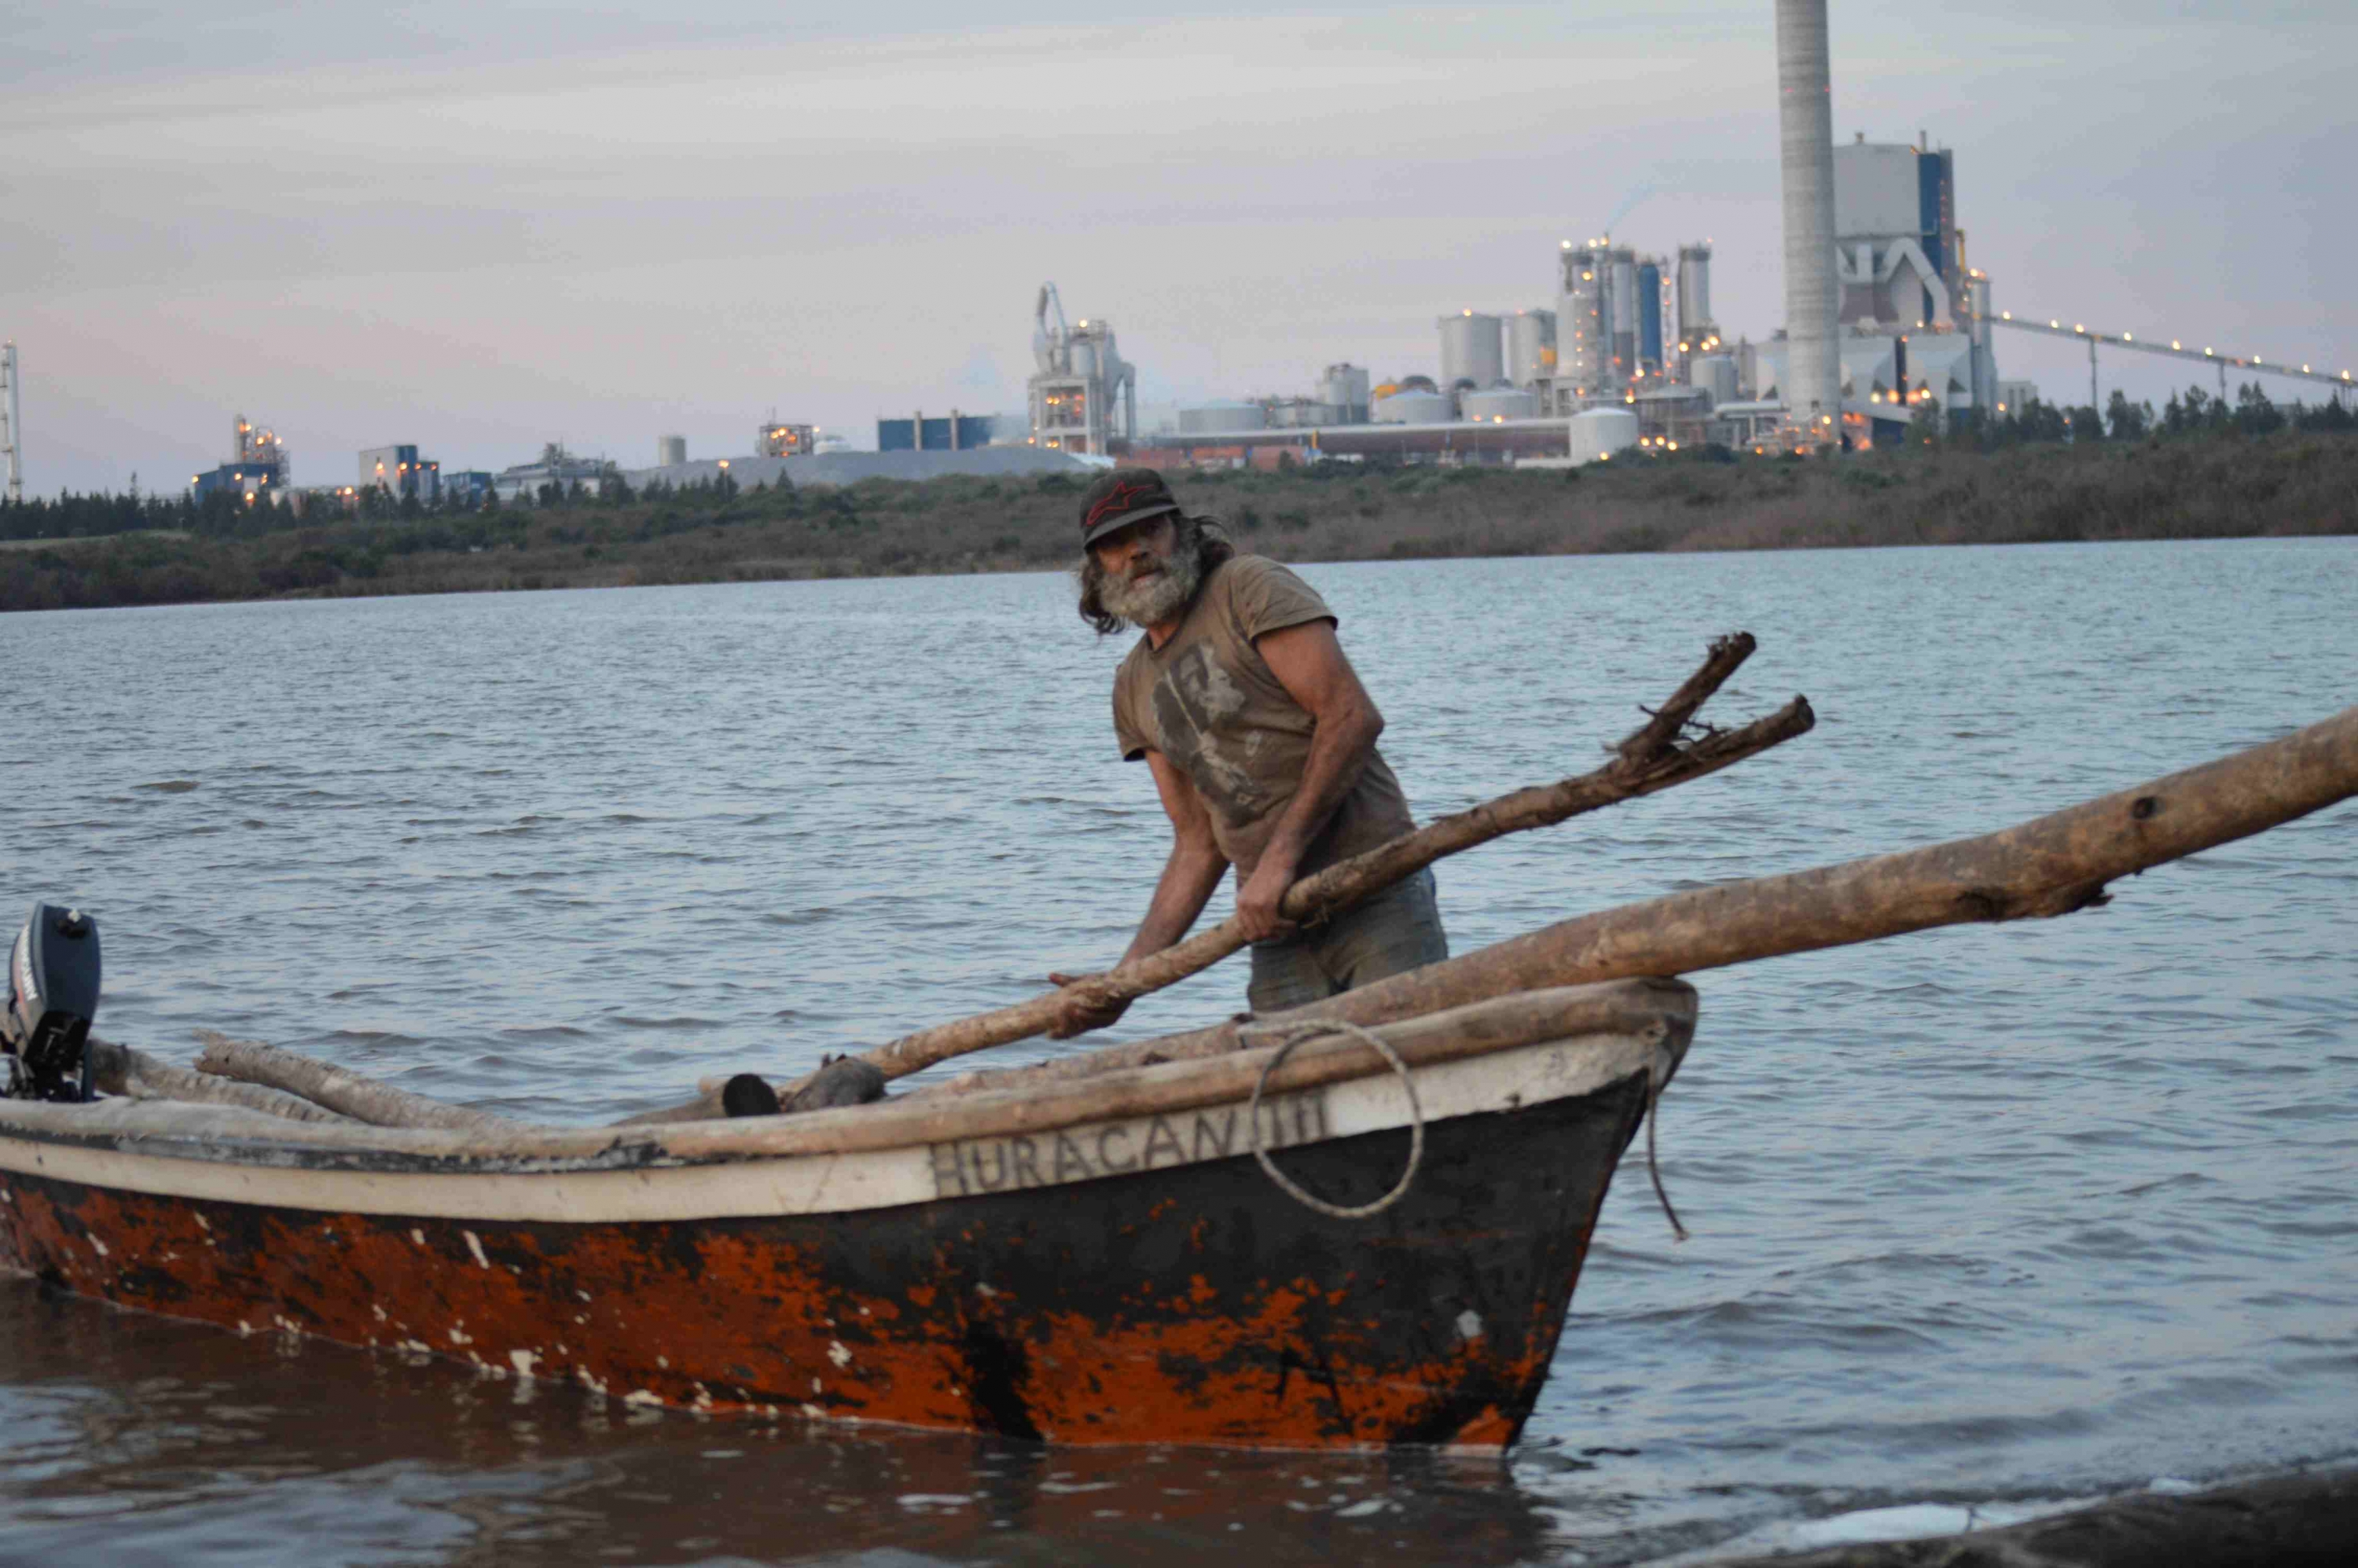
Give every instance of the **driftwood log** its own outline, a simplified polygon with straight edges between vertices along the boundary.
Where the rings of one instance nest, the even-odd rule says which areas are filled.
[[[1714,642],[1704,664],[1640,729],[1614,747],[1614,761],[1589,773],[1518,791],[1435,822],[1295,881],[1281,900],[1280,912],[1292,922],[1310,923],[1335,915],[1446,857],[1509,834],[1543,827],[1713,773],[1810,730],[1815,718],[1804,697],[1736,730],[1711,730],[1685,746],[1678,739],[1689,720],[1758,646],[1750,633],[1738,633]],[[1071,992],[1090,1002],[1130,1001],[1193,976],[1248,945],[1234,916],[1158,952],[1019,1004],[904,1036],[863,1055],[891,1078],[902,1077],[952,1057],[1044,1033],[1055,1024]]]
[[[354,1119],[277,1089],[200,1073],[163,1061],[133,1048],[93,1037],[87,1044],[94,1087],[106,1093],[130,1098],[200,1102],[240,1107],[294,1120],[350,1123]]]
[[[1793,953],[1850,945],[1949,925],[2061,915],[2104,903],[2106,882],[2276,827],[2358,795],[2358,707],[2283,739],[1989,835],[1830,867],[1690,891],[1582,916],[1275,1016],[1287,1019],[1329,1017],[1369,1026],[1523,990],[1643,976],[1671,976]],[[1004,1072],[968,1076],[919,1094],[1064,1080],[1148,1063],[1217,1054],[1240,1048],[1235,1023],[1229,1023]]]
[[[352,1119],[382,1127],[441,1129],[488,1133],[513,1133],[527,1126],[508,1118],[456,1106],[415,1094],[289,1051],[259,1043],[238,1041],[208,1030],[199,1034],[205,1046],[197,1062],[198,1072],[282,1090]]]

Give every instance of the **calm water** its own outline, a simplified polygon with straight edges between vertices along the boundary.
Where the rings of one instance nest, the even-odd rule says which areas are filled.
[[[1636,1171],[1614,1193],[1542,1404],[1511,1462],[1038,1451],[1013,1444],[694,1420],[330,1346],[250,1340],[0,1284],[0,1558],[349,1563],[1174,1561],[1236,1545],[1271,1561],[1621,1562],[1692,1551],[1790,1521],[1920,1500],[2017,1504],[2358,1455],[2358,809],[2350,806],[2118,886],[2111,907],[2060,922],[1952,931],[1701,977],[1705,1019],[1661,1121],[1663,1174],[1695,1235],[1674,1245]],[[10,746],[0,759],[0,915],[42,894],[81,900],[104,925],[109,1035],[185,1060],[201,1026],[313,1051],[426,1092],[553,1120],[600,1120],[684,1095],[700,1075],[773,1071],[1029,994],[1048,970],[1110,961],[1143,903],[1165,840],[1146,773],[1115,759],[1106,696],[1118,645],[1091,639],[1056,577],[744,586],[0,617]],[[1422,816],[1587,767],[1728,628],[1752,629],[1763,648],[1713,715],[1745,718],[1805,690],[1823,717],[1812,736],[1713,781],[1446,863],[1442,904],[1459,951],[1610,903],[1974,833],[2284,733],[2358,699],[2358,540],[1313,567],[1391,725],[1383,744]],[[1241,971],[1224,968],[1135,1009],[1123,1035],[1191,1026],[1241,1005]]]

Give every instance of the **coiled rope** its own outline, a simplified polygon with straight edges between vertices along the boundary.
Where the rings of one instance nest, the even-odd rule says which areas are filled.
[[[1249,1107],[1249,1130],[1251,1152],[1267,1175],[1289,1196],[1314,1211],[1333,1218],[1352,1219],[1369,1217],[1393,1206],[1408,1194],[1420,1169],[1424,1147],[1424,1120],[1412,1074],[1394,1050],[1374,1033],[1346,1021],[1317,1019],[1285,1024],[1249,1025],[1239,1030],[1239,1038],[1256,1047],[1268,1044],[1270,1037],[1282,1037],[1282,1044],[1258,1075]],[[1259,1117],[1268,1079],[1301,1043],[1332,1033],[1357,1039],[1371,1048],[1401,1080],[1412,1119],[1412,1141],[1407,1165],[1396,1184],[1384,1195],[1364,1206],[1337,1206],[1314,1195],[1277,1168],[1264,1147]]]

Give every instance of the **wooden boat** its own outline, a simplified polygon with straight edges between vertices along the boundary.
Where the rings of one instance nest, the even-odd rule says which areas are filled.
[[[1380,1026],[1388,1063],[1359,1032],[1244,1042],[1243,1049],[1047,1082],[1018,1073],[958,1092],[794,1116],[499,1134],[290,1120],[237,1108],[115,1097],[81,1105],[0,1099],[0,1258],[73,1292],[250,1333],[282,1333],[464,1359],[493,1377],[565,1379],[631,1402],[961,1429],[1077,1444],[1504,1447],[1516,1438],[1545,1381],[1593,1227],[1617,1163],[1692,1038],[1695,993],[1679,981],[1633,980],[1529,992]]]

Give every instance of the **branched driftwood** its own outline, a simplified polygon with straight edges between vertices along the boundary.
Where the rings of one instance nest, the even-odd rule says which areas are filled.
[[[385,1127],[434,1128],[490,1133],[514,1132],[525,1125],[513,1119],[431,1099],[288,1051],[258,1043],[237,1041],[208,1030],[199,1034],[205,1046],[196,1064],[200,1072],[280,1089],[357,1120]]]
[[[103,1092],[128,1098],[211,1103],[241,1107],[295,1120],[349,1123],[352,1119],[279,1090],[205,1074],[168,1063],[135,1049],[93,1037],[88,1043],[93,1086]]]
[[[1803,951],[1855,944],[1948,925],[2061,915],[2104,903],[2106,882],[2260,832],[2358,795],[2358,707],[2286,738],[1989,835],[1854,862],[1685,892],[1579,917],[1276,1016],[1334,1018],[1368,1026],[1529,989],[1641,976],[1671,976]],[[1064,1080],[1148,1063],[1217,1054],[1240,1048],[1233,1023],[987,1076],[991,1088]],[[973,1087],[972,1076],[932,1092]]]
[[[1281,914],[1300,924],[1330,917],[1446,857],[1513,832],[1535,828],[1703,777],[1807,732],[1816,720],[1804,697],[1736,730],[1712,730],[1683,745],[1680,739],[1693,716],[1758,647],[1751,633],[1739,632],[1713,641],[1703,664],[1641,727],[1611,749],[1615,760],[1587,774],[1516,792],[1447,817],[1295,881],[1280,903]],[[916,1032],[863,1054],[890,1079],[903,1077],[944,1060],[1049,1033],[1075,994],[1086,1003],[1129,1001],[1174,984],[1248,946],[1239,925],[1233,917],[1163,950],[1010,1007]],[[703,1090],[695,1100],[629,1119],[632,1123],[698,1119],[723,1115],[718,1092]],[[803,1078],[779,1087],[789,1098],[808,1082]]]
[[[1443,859],[1509,833],[1534,828],[1701,778],[1810,730],[1815,717],[1802,697],[1754,722],[1683,745],[1677,739],[1689,719],[1758,646],[1750,633],[1740,633],[1714,641],[1702,665],[1641,728],[1617,746],[1613,762],[1587,774],[1520,791],[1444,818],[1294,882],[1280,903],[1283,916],[1305,924],[1336,914]],[[1014,1006],[906,1035],[863,1056],[893,1079],[952,1057],[1044,1033],[1056,1022],[1072,990],[1087,1003],[1133,1000],[1200,971],[1248,945],[1239,923],[1233,917],[1163,950]]]

